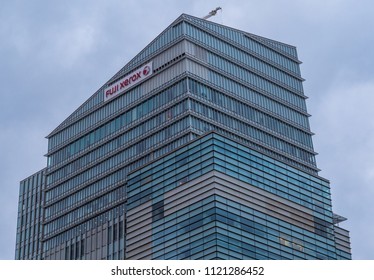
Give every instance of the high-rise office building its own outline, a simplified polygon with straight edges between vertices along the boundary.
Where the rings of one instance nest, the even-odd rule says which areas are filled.
[[[30,178],[21,182],[16,258],[69,259],[351,259],[348,232],[337,225],[345,219],[332,213],[329,182],[318,175],[309,122],[296,48],[292,46],[184,14],[176,20],[53,131],[48,136],[47,168],[37,174],[44,177],[35,183]]]
[[[42,239],[43,213],[43,207],[45,184],[45,173],[46,169],[43,169],[20,182],[17,228],[16,245],[16,259],[42,259]]]

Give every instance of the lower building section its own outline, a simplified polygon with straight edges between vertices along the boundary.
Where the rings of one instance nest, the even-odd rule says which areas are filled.
[[[17,236],[16,259],[63,259],[67,260],[88,259],[351,259],[349,232],[336,225],[345,219],[332,213],[329,182],[321,177],[304,172],[261,153],[241,143],[214,132],[210,132],[144,165],[128,174],[124,187],[126,193],[121,201],[92,218],[88,219],[72,230],[68,227],[52,240],[43,236],[43,211],[38,212],[44,191],[45,171],[43,170],[21,182],[19,218]]]
[[[43,207],[45,184],[45,173],[46,169],[42,169],[42,170],[25,179],[20,182],[17,228],[15,259],[43,259],[42,243],[43,223],[44,211]]]
[[[333,242],[324,237],[317,237],[315,232],[317,227],[311,211],[304,207],[300,207],[283,199],[237,180],[217,171],[212,171],[174,190],[164,194],[164,200],[154,204],[146,203],[131,210],[127,214],[127,258],[132,259],[319,259],[335,259],[334,250],[329,251],[325,249],[328,245],[332,246]]]
[[[337,251],[337,255],[338,259],[351,259],[351,255],[350,240],[349,233],[347,230],[343,229],[338,226],[335,226],[335,238]]]
[[[122,204],[108,211],[103,213],[90,221],[85,228],[81,227],[80,231],[74,234],[76,235],[70,234],[70,238],[63,242],[57,242],[57,245],[48,247],[48,240],[43,241],[43,250],[44,248],[43,258],[49,260],[94,260],[117,259],[125,259],[125,232],[126,228],[125,213],[125,205]]]
[[[123,211],[122,214],[91,229],[73,238],[68,241],[45,251],[45,259],[52,260],[94,260],[117,259],[125,259],[125,216]]]
[[[126,215],[126,259],[349,259],[350,255],[343,251],[337,240],[342,234],[338,227],[334,227],[328,183],[325,179],[307,174],[268,157],[215,133],[211,133],[130,174],[128,178],[128,209]],[[345,249],[350,243],[344,243]]]

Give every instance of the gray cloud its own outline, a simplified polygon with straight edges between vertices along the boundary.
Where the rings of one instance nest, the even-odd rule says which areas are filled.
[[[0,10],[0,77],[1,87],[0,116],[0,189],[0,213],[0,259],[14,259],[14,251],[19,181],[44,167],[46,162],[43,156],[47,150],[47,141],[43,138],[91,95],[108,79],[183,12],[202,17],[218,5],[224,10],[211,20],[297,46],[300,59],[304,62],[301,66],[302,73],[306,80],[304,84],[305,93],[310,97],[307,102],[311,117],[311,127],[316,134],[314,138],[315,150],[320,153],[316,161],[322,170],[321,175],[331,180],[334,211],[350,219],[343,225],[351,231],[354,258],[365,259],[374,259],[374,232],[371,214],[374,210],[372,202],[374,173],[374,123],[371,116],[374,87],[372,46],[374,39],[371,35],[374,22],[372,15],[373,5],[369,0],[360,1],[360,6],[353,0],[304,1],[246,0],[230,1],[226,0],[212,1],[118,1],[50,1],[41,0],[29,1],[3,1]]]
[[[351,84],[350,82],[336,85],[325,93],[325,97],[321,102],[316,110],[314,120],[318,125],[317,147],[321,155],[318,163],[323,170],[322,175],[330,179],[331,183],[334,210],[341,215],[349,217],[347,225],[351,231],[352,244],[354,257],[358,259],[372,258],[373,245],[369,236],[369,232],[373,233],[371,225],[373,211],[372,200],[374,196],[374,190],[371,186],[374,180],[374,123],[371,117],[374,100],[374,82],[368,83]]]

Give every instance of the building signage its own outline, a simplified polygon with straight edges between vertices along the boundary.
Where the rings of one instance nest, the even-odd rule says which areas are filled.
[[[150,62],[149,63],[145,65],[126,76],[122,78],[113,84],[107,87],[104,91],[104,101],[107,101],[115,97],[124,92],[130,88],[134,86],[146,78],[152,75],[153,69],[153,64],[154,63]]]

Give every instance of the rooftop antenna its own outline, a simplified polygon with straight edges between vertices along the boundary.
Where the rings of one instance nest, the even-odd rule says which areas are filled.
[[[216,15],[218,10],[222,10],[222,8],[220,7],[218,7],[210,12],[209,13],[209,14],[203,17],[203,19],[207,19],[215,15]]]

